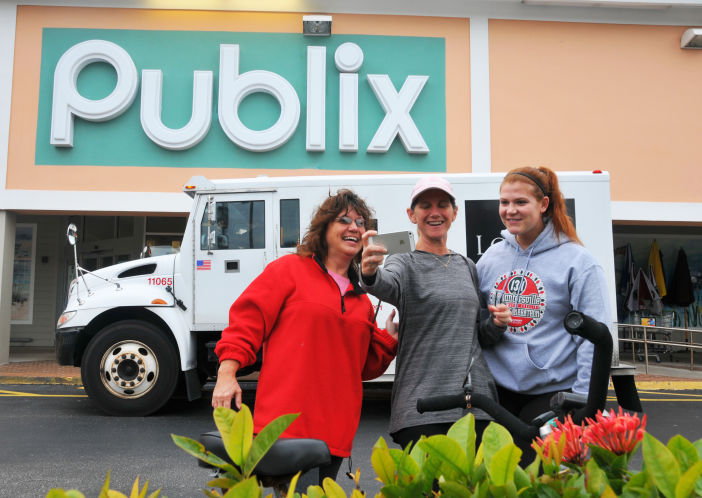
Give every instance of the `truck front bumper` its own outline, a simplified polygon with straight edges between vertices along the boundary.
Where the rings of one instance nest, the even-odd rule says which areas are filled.
[[[56,329],[55,340],[55,352],[57,361],[59,365],[63,365],[78,366],[78,362],[75,353],[78,341],[83,328],[82,327]]]

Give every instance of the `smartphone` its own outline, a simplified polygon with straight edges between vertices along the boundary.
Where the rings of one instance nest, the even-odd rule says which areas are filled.
[[[403,231],[399,232],[385,233],[369,237],[370,244],[375,244],[384,246],[387,250],[387,256],[388,255],[413,251],[415,247],[414,237],[412,233],[408,231]]]

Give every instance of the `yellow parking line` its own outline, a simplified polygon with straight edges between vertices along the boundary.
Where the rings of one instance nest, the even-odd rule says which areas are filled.
[[[702,390],[702,382],[692,380],[690,381],[642,381],[636,382],[636,385],[639,390],[670,390],[674,391],[691,390]]]
[[[667,392],[663,394],[659,391],[650,391],[638,390],[639,394],[656,394],[667,396],[676,396],[681,397],[679,396],[692,397],[698,398],[702,401],[702,394],[686,393],[671,392]]]
[[[87,395],[83,395],[77,394],[73,395],[57,394],[49,394],[29,393],[16,391],[0,390],[0,397],[87,397]]]
[[[697,403],[702,402],[702,400],[698,398],[681,398],[671,399],[663,398],[659,399],[653,398],[641,398],[641,401],[652,402],[699,402]]]

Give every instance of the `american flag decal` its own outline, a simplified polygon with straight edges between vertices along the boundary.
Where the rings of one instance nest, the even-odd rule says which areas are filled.
[[[196,260],[196,269],[199,270],[211,270],[211,260],[207,259],[208,260]]]

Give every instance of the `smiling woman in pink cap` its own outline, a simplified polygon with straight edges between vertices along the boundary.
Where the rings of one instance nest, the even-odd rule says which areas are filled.
[[[423,435],[444,434],[455,421],[467,414],[468,410],[455,409],[421,414],[416,409],[417,398],[454,393],[464,385],[469,371],[474,392],[497,399],[495,385],[482,354],[477,335],[481,331],[500,334],[512,316],[506,305],[491,308],[493,315],[479,324],[480,307],[476,266],[472,260],[447,248],[448,232],[458,213],[454,192],[450,183],[440,176],[430,175],[420,179],[412,191],[407,212],[410,221],[417,226],[418,240],[414,252],[390,255],[381,269],[386,250],[383,246],[369,244],[368,237],[376,233],[369,230],[363,236],[364,248],[361,265],[362,288],[399,309],[398,349],[391,404],[390,433],[394,441],[403,448]],[[491,418],[479,409],[470,409],[476,418],[476,431],[479,439]]]

